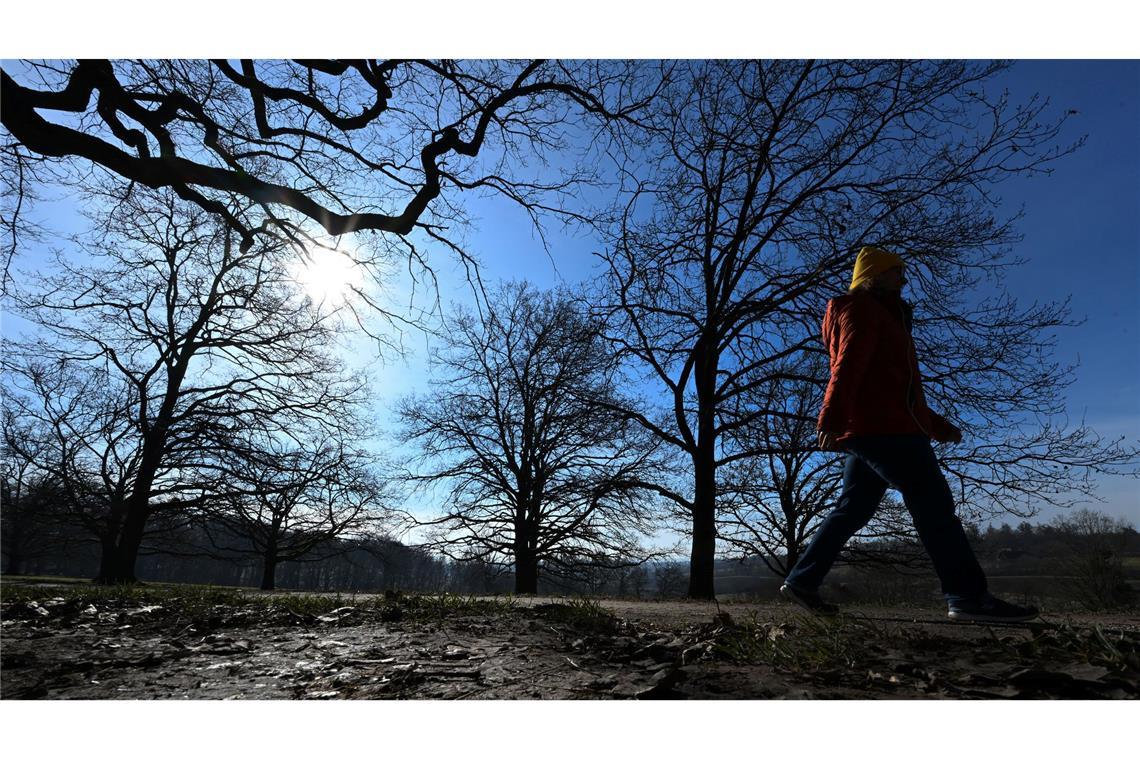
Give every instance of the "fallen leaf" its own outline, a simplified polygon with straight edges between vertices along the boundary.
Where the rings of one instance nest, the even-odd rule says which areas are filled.
[[[1110,672],[1106,667],[1082,663],[1076,663],[1059,669],[1060,672],[1077,680],[1088,681],[1097,681],[1107,676]]]
[[[667,699],[673,697],[673,687],[677,685],[684,680],[686,676],[684,672],[677,668],[660,671],[653,679],[650,686],[635,693],[634,698],[639,699]]]

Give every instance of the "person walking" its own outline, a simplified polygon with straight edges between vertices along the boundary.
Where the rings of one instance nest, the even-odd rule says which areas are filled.
[[[900,296],[906,280],[904,259],[893,253],[871,246],[861,248],[856,260],[849,293],[829,300],[822,326],[822,337],[829,354],[830,376],[817,426],[820,449],[846,452],[842,489],[836,507],[822,522],[809,546],[786,577],[779,593],[816,614],[834,614],[838,608],[823,601],[818,589],[846,542],[871,519],[889,486],[899,491],[941,582],[951,620],[1016,623],[1037,617],[1038,609],[1004,602],[988,592],[986,579],[957,516],[951,490],[939,466],[930,441],[960,443],[961,430],[926,405],[911,331],[912,309]]]

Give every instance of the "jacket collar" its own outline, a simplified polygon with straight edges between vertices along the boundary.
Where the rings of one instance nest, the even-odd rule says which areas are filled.
[[[865,290],[859,292],[863,295],[872,298],[885,308],[894,318],[902,321],[909,333],[912,329],[913,319],[913,307],[896,292],[877,290]]]

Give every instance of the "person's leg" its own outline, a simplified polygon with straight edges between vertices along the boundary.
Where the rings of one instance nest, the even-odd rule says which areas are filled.
[[[854,453],[849,453],[845,463],[843,487],[835,509],[824,519],[807,549],[786,577],[785,584],[798,591],[812,593],[818,589],[846,542],[868,522],[878,507],[886,491],[888,483]]]
[[[985,575],[976,558],[961,523],[955,514],[955,506],[951,490],[942,473],[930,442],[924,435],[910,436],[885,436],[853,441],[851,449],[881,477],[900,492],[921,540],[933,563],[948,601],[977,598],[985,594],[987,587]]]

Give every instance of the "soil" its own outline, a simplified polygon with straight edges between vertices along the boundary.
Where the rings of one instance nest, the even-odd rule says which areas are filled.
[[[771,699],[836,698],[882,699],[1135,698],[1140,695],[1140,615],[1045,615],[1040,622],[1016,626],[963,624],[947,621],[942,610],[859,606],[830,621],[809,617],[782,603],[732,604],[527,598],[485,605],[456,605],[455,611],[426,615],[401,598],[382,604],[362,595],[322,614],[307,614],[264,603],[264,595],[250,595],[251,602],[191,615],[176,604],[96,604],[63,593],[35,601],[5,599],[0,614],[0,695],[5,699]]]

